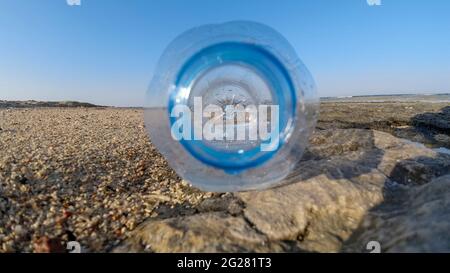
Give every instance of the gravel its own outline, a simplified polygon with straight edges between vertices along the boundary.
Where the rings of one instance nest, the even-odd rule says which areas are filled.
[[[58,251],[64,250],[65,242],[75,240],[80,242],[84,250],[93,252],[110,250],[122,240],[140,223],[150,217],[157,217],[165,211],[161,208],[181,208],[187,210],[199,204],[203,199],[212,197],[212,193],[205,193],[197,190],[181,180],[151,144],[145,131],[143,119],[143,110],[111,108],[24,108],[22,109],[0,109],[0,193],[0,252],[23,252]]]

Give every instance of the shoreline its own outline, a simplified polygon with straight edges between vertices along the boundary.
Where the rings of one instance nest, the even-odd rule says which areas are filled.
[[[124,242],[143,236],[155,250],[170,251],[178,249],[189,251],[188,245],[182,249],[183,241],[175,240],[173,245],[166,245],[150,235],[156,231],[169,238],[179,231],[170,229],[171,223],[186,225],[202,234],[206,231],[195,225],[198,221],[211,221],[211,227],[221,228],[229,221],[233,226],[246,225],[240,214],[253,206],[259,209],[267,205],[267,212],[281,218],[275,223],[286,223],[286,231],[292,230],[291,213],[303,210],[303,205],[309,202],[308,194],[317,194],[317,198],[337,211],[359,212],[351,216],[360,221],[376,203],[361,197],[356,206],[333,199],[341,195],[352,200],[356,196],[379,195],[386,179],[405,184],[406,189],[427,183],[449,170],[450,154],[438,152],[440,148],[450,149],[450,103],[366,103],[363,108],[360,103],[323,102],[321,106],[318,123],[307,152],[302,159],[296,183],[257,193],[269,196],[279,191],[292,199],[281,200],[284,204],[267,204],[255,198],[247,198],[252,192],[238,194],[202,192],[181,180],[151,143],[145,130],[143,109],[106,107],[47,107],[0,109],[0,181],[4,181],[0,190],[0,252],[35,252],[44,249],[55,251],[48,242],[56,242],[59,246],[76,239],[88,252],[111,251],[121,246],[120,250],[127,251]],[[324,219],[307,228],[320,236],[322,228],[327,231],[324,235],[343,231],[354,231],[357,227],[348,223],[346,214],[327,216],[311,215],[312,219]],[[304,244],[310,235],[304,233],[302,241],[291,241],[298,247],[290,248],[275,239],[260,250],[271,251],[315,250]],[[207,248],[214,245],[214,240],[226,246],[216,234],[227,230],[216,230],[202,240]],[[324,240],[326,247],[316,250],[335,251],[334,237]],[[370,186],[373,178],[370,174],[377,174],[380,188],[373,192]],[[262,246],[244,242],[242,247],[251,252]],[[259,226],[266,234],[280,236],[277,230],[263,230],[273,224]],[[335,219],[343,226],[338,228],[326,223]],[[321,199],[321,194],[332,190],[330,198]],[[298,217],[310,217],[309,207]],[[366,179],[359,186],[354,185],[358,179]],[[293,195],[291,188],[298,189],[298,195]],[[244,227],[243,232],[251,231],[252,227]],[[253,233],[242,237],[260,236]],[[149,235],[137,234],[146,230]],[[263,200],[280,200],[273,197]],[[257,224],[265,219],[255,219]],[[305,227],[294,227],[300,231]],[[341,189],[339,185],[348,185]],[[450,223],[440,220],[445,225]],[[279,247],[271,249],[270,245]]]

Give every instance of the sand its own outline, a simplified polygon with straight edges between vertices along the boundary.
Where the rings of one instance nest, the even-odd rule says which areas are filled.
[[[107,251],[126,237],[128,231],[132,230],[146,218],[155,216],[162,207],[171,207],[180,206],[188,209],[212,194],[201,192],[182,182],[151,144],[145,130],[142,110],[103,108],[96,109],[82,108],[26,108],[24,109],[0,109],[0,252],[31,252],[48,248],[63,249],[67,241],[75,240],[80,242],[86,251]]]
[[[78,241],[86,252],[110,251],[130,235],[140,223],[152,218],[174,217],[198,212],[198,206],[202,201],[220,195],[199,191],[181,180],[152,145],[145,130],[142,109],[66,107],[38,107],[20,104],[20,108],[7,106],[0,108],[0,252],[19,252],[64,251],[67,241]],[[450,148],[449,128],[450,103],[340,103],[328,102],[322,104],[318,130],[358,128],[381,130],[399,137],[422,143],[437,149]]]

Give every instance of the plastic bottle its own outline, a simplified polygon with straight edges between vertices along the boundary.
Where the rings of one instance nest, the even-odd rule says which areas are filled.
[[[148,90],[145,117],[146,126],[152,142],[168,161],[170,166],[184,179],[203,190],[220,192],[262,189],[282,184],[285,177],[290,173],[301,157],[316,123],[319,103],[314,82],[310,74],[286,39],[270,27],[255,22],[238,21],[221,24],[200,26],[184,32],[169,45],[161,57]]]

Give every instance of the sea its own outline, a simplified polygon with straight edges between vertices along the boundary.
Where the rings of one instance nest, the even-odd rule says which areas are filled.
[[[372,95],[350,96],[328,97],[320,97],[321,102],[374,102],[378,103],[383,102],[418,102],[441,103],[450,103],[450,93],[445,93],[441,94],[403,94],[381,95]]]

